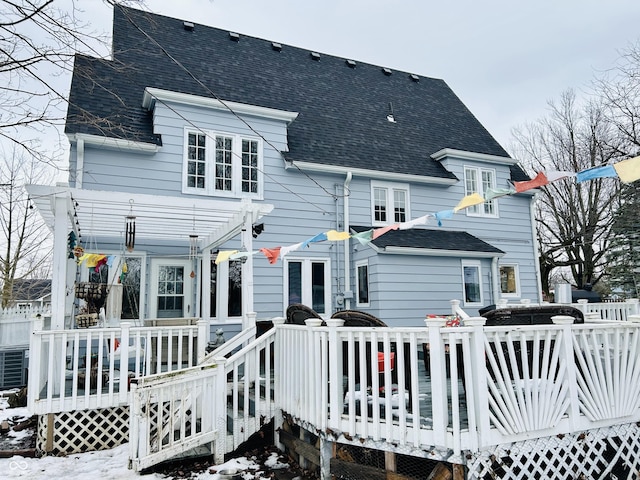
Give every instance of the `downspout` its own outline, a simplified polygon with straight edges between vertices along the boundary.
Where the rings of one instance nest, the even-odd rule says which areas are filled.
[[[541,276],[539,258],[539,250],[537,242],[536,231],[534,201],[536,197],[537,193],[531,197],[530,206],[530,216],[531,226],[532,240],[534,255],[534,266],[535,270],[538,301],[540,304],[543,300],[542,293]]]
[[[84,139],[81,137],[77,137],[76,148],[76,173],[75,188],[82,188],[83,179],[84,161]]]
[[[343,187],[343,230],[347,232],[350,224],[349,211],[349,185],[352,179],[352,171],[347,172],[347,173]],[[351,291],[350,276],[350,261],[351,241],[347,240],[345,243],[344,256],[344,285],[345,291]],[[345,295],[344,308],[347,309],[351,309],[351,299],[354,295]]]
[[[499,257],[492,257],[492,263],[491,267],[492,275],[493,304],[497,305],[499,303],[500,297],[499,279],[498,264]]]

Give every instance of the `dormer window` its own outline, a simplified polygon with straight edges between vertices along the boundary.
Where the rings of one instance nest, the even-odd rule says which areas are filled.
[[[260,139],[231,134],[208,131],[186,129],[185,134],[185,147],[183,171],[183,193],[190,193],[215,196],[244,197],[252,197],[261,198],[262,194],[262,147]]]
[[[410,218],[409,205],[409,185],[401,183],[381,182],[371,181],[371,188],[372,212],[372,226],[381,226],[404,222]]]

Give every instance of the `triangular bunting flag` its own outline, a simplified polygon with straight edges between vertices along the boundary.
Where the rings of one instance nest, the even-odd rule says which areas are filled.
[[[543,172],[539,172],[535,178],[531,180],[527,181],[514,182],[514,187],[517,193],[519,193],[545,185],[549,183],[548,179]]]
[[[462,198],[456,207],[453,208],[454,213],[462,209],[472,206],[484,203],[485,199],[477,193],[473,193]]]
[[[274,264],[278,261],[277,260],[280,253],[281,247],[278,247],[270,249],[265,248],[261,248],[260,250],[267,258],[270,264]]]
[[[217,254],[215,262],[216,265],[222,263],[220,262],[228,261],[231,255],[238,252],[238,250],[230,250],[228,251],[221,251]]]
[[[438,223],[438,226],[442,226],[442,220],[444,219],[448,219],[453,218],[453,216],[455,212],[452,210],[443,210],[445,211],[440,211],[435,213],[434,215]]]
[[[332,241],[348,240],[351,236],[348,232],[339,232],[335,230],[331,230],[327,232],[326,233],[327,240]]]
[[[359,241],[362,245],[366,245],[372,241],[373,237],[373,229],[369,230],[352,234],[352,238],[354,238]]]
[[[603,166],[590,168],[579,172],[576,175],[576,182],[579,183],[589,180],[600,178],[604,178],[617,177],[618,175],[615,169],[612,165],[605,165]]]
[[[415,219],[405,222],[400,223],[399,226],[399,230],[403,230],[410,229],[416,226],[420,225],[424,225],[428,224],[428,220],[431,215],[428,214]]]
[[[302,242],[302,247],[308,247],[309,244],[327,240],[327,234],[324,232],[316,235]]]
[[[613,165],[621,181],[625,183],[630,183],[636,180],[640,179],[640,156],[638,156],[633,158],[621,161]]]
[[[292,251],[298,250],[302,245],[304,243],[302,242],[293,245],[280,247],[280,257],[282,258],[286,255]]]
[[[516,190],[513,188],[488,188],[485,192],[485,200],[489,201],[496,198],[516,193]]]
[[[380,228],[374,229],[372,239],[374,239],[378,238],[384,234],[391,230],[396,230],[400,227],[399,226],[398,224],[395,224],[387,226]]]
[[[571,177],[575,177],[576,174],[574,172],[564,171],[546,171],[545,174],[549,182],[549,183],[557,181],[561,179]]]

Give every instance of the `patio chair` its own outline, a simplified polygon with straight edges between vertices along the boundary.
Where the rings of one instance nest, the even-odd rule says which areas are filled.
[[[305,320],[310,318],[321,319],[323,318],[320,315],[312,309],[303,304],[296,303],[289,305],[286,311],[286,317],[285,324],[305,325]],[[324,320],[321,324],[325,325]]]

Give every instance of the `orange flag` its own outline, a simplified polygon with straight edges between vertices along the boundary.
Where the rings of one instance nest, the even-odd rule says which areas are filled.
[[[264,248],[260,248],[260,250],[267,258],[270,264],[274,264],[278,261],[277,260],[280,253],[281,247],[275,247],[277,248],[270,249]]]
[[[391,230],[396,230],[399,228],[399,224],[395,224],[387,226],[375,229],[374,228],[372,239],[375,239],[386,233]]]
[[[517,193],[524,192],[524,191],[546,185],[550,182],[549,181],[544,173],[540,171],[535,178],[529,181],[514,182],[514,187]]]

